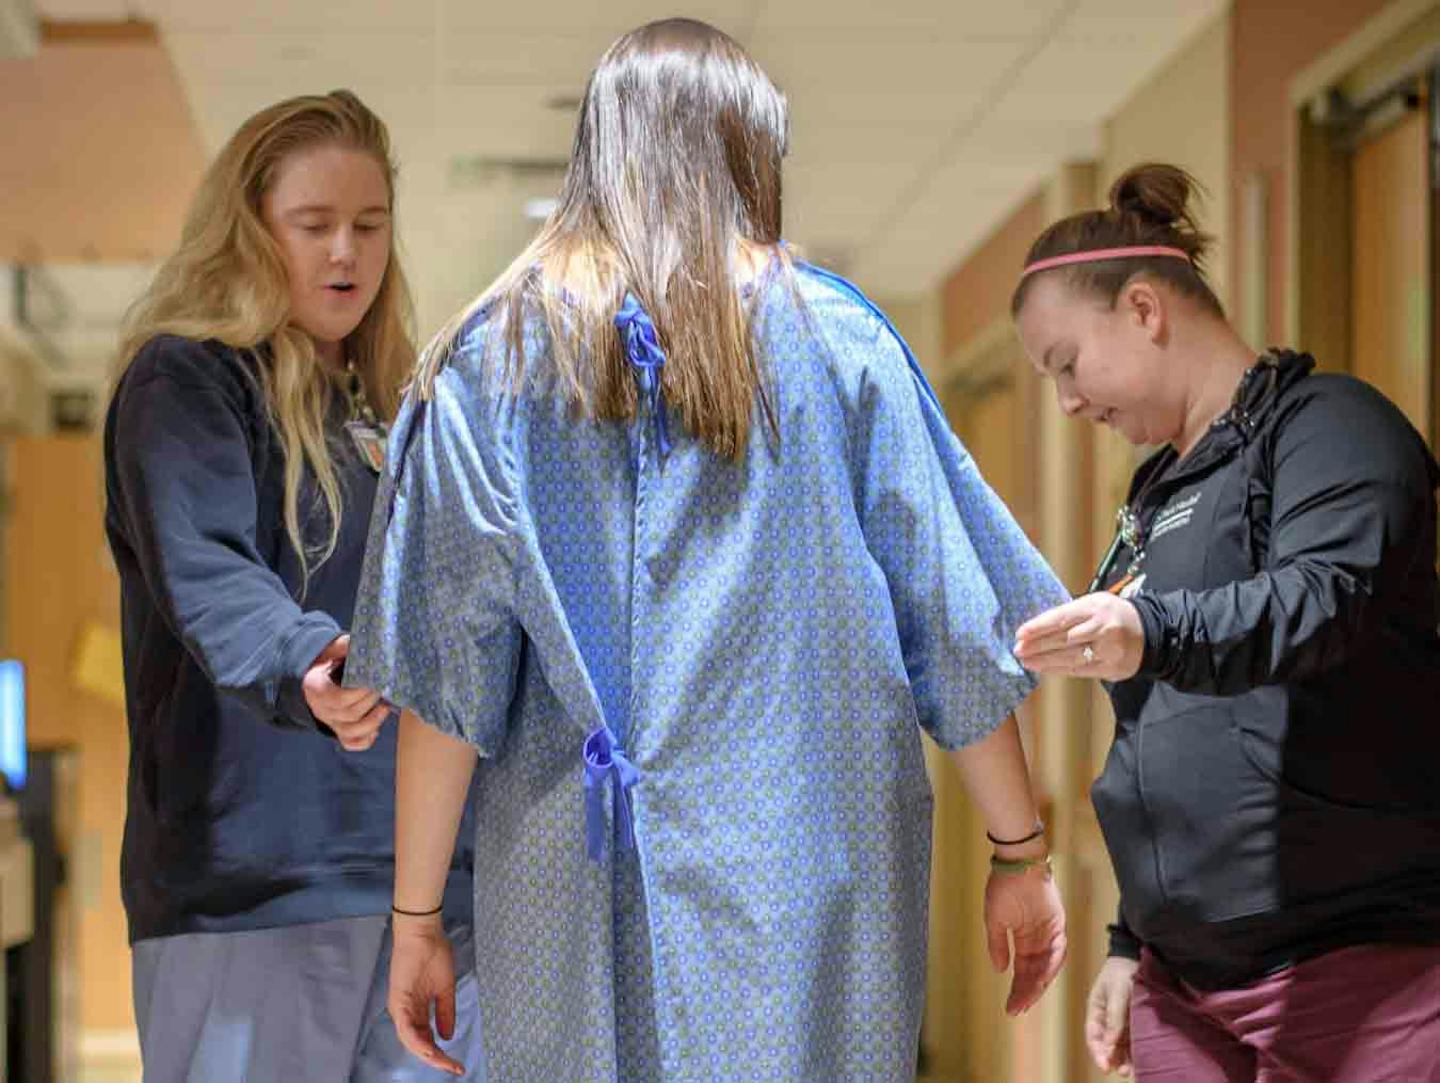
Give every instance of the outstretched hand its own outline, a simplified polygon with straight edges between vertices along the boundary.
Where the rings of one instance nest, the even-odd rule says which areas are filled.
[[[1137,609],[1131,602],[1108,593],[1100,592],[1086,595],[1047,611],[1021,625],[1016,634],[1015,655],[1024,667],[1035,673],[1097,678],[1114,681],[1128,680],[1138,672],[1144,653],[1144,632]]]

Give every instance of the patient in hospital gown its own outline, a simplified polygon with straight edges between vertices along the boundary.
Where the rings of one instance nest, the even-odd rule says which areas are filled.
[[[350,675],[479,749],[474,926],[486,1045],[494,1080],[898,1080],[912,1078],[924,976],[931,804],[918,727],[949,748],[978,740],[1009,715],[1033,685],[1009,652],[1017,625],[1065,595],[948,427],[931,391],[893,328],[849,285],[803,264],[796,271],[801,303],[777,281],[761,285],[760,350],[770,365],[778,438],[754,440],[742,463],[725,462],[677,431],[663,456],[653,418],[626,425],[577,419],[543,389],[544,330],[529,335],[538,364],[521,395],[485,373],[488,336],[482,314],[425,403],[408,402],[397,424],[354,630]],[[627,788],[615,767],[591,783],[603,817],[603,861],[587,857],[584,745],[608,743],[636,778]]]

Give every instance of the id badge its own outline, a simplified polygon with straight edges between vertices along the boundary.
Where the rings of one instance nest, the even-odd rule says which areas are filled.
[[[356,420],[347,422],[344,426],[352,441],[361,459],[377,474],[383,471],[386,457],[386,434],[385,429]]]

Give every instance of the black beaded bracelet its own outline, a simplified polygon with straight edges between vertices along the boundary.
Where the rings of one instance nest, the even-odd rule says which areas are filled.
[[[1034,840],[1044,835],[1045,829],[1043,822],[1037,820],[1035,828],[1029,835],[1017,840],[1002,840],[987,831],[986,836],[991,843],[997,846],[1017,846]]]
[[[440,913],[443,909],[443,903],[430,910],[422,911],[413,911],[400,908],[392,905],[392,912],[403,916],[420,917],[432,916]]]

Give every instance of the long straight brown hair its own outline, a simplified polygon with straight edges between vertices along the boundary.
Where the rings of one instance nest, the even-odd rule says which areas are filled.
[[[516,383],[525,376],[525,317],[540,313],[548,330],[558,386],[571,404],[590,417],[629,421],[638,411],[636,381],[612,320],[629,291],[649,313],[667,357],[661,383],[669,407],[690,434],[724,457],[738,457],[746,446],[757,402],[773,428],[774,422],[752,336],[753,305],[742,302],[736,267],[747,251],[770,249],[772,266],[789,276],[793,272],[782,242],[781,164],[786,146],[788,118],[785,98],[740,44],[710,25],[687,19],[669,19],[644,26],[619,38],[602,57],[586,88],[570,162],[556,209],[511,267],[439,333],[417,366],[416,387],[422,398],[430,396],[434,380],[479,310],[491,313],[489,349]]]

